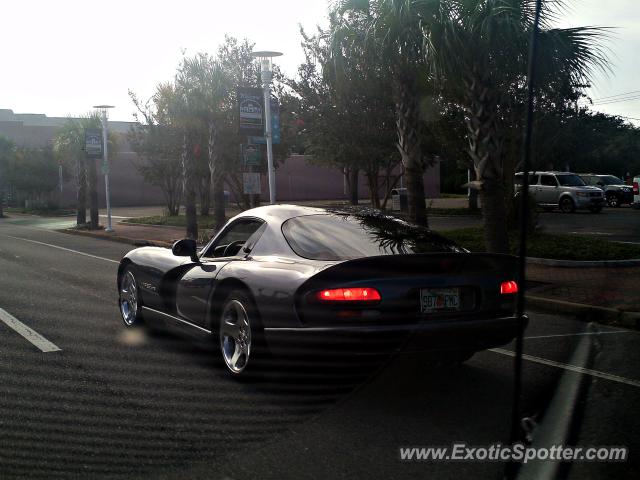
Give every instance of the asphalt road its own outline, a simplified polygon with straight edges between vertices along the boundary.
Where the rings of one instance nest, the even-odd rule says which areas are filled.
[[[502,478],[504,464],[493,462],[461,463],[400,462],[399,447],[446,446],[457,441],[480,446],[508,440],[513,374],[510,347],[479,353],[463,366],[454,369],[434,368],[422,354],[401,354],[391,359],[336,360],[318,365],[292,359],[285,363],[275,360],[266,373],[242,383],[227,377],[213,350],[167,334],[127,335],[121,325],[116,304],[115,275],[119,258],[130,248],[123,244],[47,231],[43,223],[0,219],[0,318],[9,314],[31,329],[26,338],[0,321],[0,478],[426,478]],[[636,478],[640,469],[637,408],[640,404],[640,333],[606,326],[597,334],[587,331],[587,324],[571,318],[533,313],[525,344],[523,414],[542,416],[562,375],[587,380],[588,387],[581,402],[576,445],[627,445],[631,459],[623,464],[591,463],[575,464],[568,472],[569,478]],[[596,340],[598,353],[588,372],[575,373],[568,364],[578,340]],[[45,353],[36,347],[43,338],[59,349]]]

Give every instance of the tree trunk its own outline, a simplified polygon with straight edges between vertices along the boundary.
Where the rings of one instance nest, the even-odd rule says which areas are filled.
[[[488,179],[483,183],[484,188],[481,192],[482,198],[482,211],[484,223],[484,234],[487,251],[493,253],[509,253],[509,247],[507,229],[507,213],[504,193],[505,189],[501,179]]]
[[[209,172],[205,179],[202,180],[200,195],[200,200],[201,216],[209,216],[210,212],[211,198],[211,177]]]
[[[87,179],[86,163],[84,158],[78,158],[76,161],[76,170],[77,192],[77,226],[81,226],[86,224],[86,201]]]
[[[359,197],[359,169],[355,168],[351,168],[346,170],[347,179],[347,183],[349,191],[349,200],[351,205],[358,205]]]
[[[214,234],[220,230],[226,221],[225,210],[224,181],[224,176],[219,174],[213,183],[213,199],[214,221]]]
[[[469,188],[468,205],[468,209],[472,211],[477,211],[479,207],[478,206],[478,190],[474,188]],[[470,175],[470,181],[476,180],[475,170],[472,168],[469,169]]]
[[[401,155],[407,180],[409,215],[411,221],[419,225],[428,226],[427,212],[423,179],[425,160],[422,145],[422,128],[417,94],[416,81],[412,73],[397,77],[394,87],[395,99],[396,123],[398,139],[397,147]]]
[[[96,159],[88,159],[88,179],[89,197],[90,219],[90,229],[94,230],[99,228],[99,217],[98,198],[97,183],[98,179],[96,163]]]
[[[185,132],[183,139],[182,166],[183,166],[183,185],[186,219],[186,237],[198,240],[197,210],[196,209],[196,188],[197,184],[195,159],[192,149],[192,142],[189,134]]]
[[[213,187],[213,204],[214,226],[216,233],[223,226],[226,220],[224,192],[224,175],[220,163],[220,157],[218,153],[218,127],[215,121],[211,120],[208,123],[208,132],[209,136],[208,141],[209,167],[210,177],[210,181]]]
[[[502,152],[502,143],[496,123],[497,113],[497,99],[492,96],[493,89],[486,78],[476,73],[467,83],[468,116],[466,121],[469,134],[469,153],[473,161],[477,184],[481,192],[485,240],[487,251],[493,253],[509,253],[505,199],[505,189],[503,177]]]
[[[380,207],[379,188],[378,177],[378,170],[366,173],[367,181],[370,193],[370,197],[371,207],[379,209]]]

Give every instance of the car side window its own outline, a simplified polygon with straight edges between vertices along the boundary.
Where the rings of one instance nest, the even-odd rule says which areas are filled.
[[[541,175],[540,184],[546,186],[557,186],[558,184],[555,177],[552,175]]]
[[[252,239],[254,244],[257,239],[252,238],[264,223],[263,221],[255,219],[243,219],[235,222],[227,227],[223,233],[208,248],[202,257],[209,258],[227,257],[237,255],[248,241]]]

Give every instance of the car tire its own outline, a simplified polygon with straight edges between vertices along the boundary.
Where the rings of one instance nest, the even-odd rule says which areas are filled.
[[[143,322],[142,313],[142,302],[139,293],[139,289],[135,270],[133,266],[129,265],[124,270],[118,284],[119,295],[118,300],[119,308],[123,322],[127,328],[132,328],[141,326]]]
[[[592,213],[596,214],[601,212],[603,207],[602,206],[599,206],[595,207],[590,207],[589,210]]]
[[[620,201],[618,195],[614,194],[610,194],[612,195],[607,196],[607,203],[609,207],[611,207],[615,208],[620,207]]]
[[[559,202],[559,206],[560,210],[564,213],[571,213],[575,212],[576,207],[574,201],[570,197],[566,196],[562,198],[561,198]]]
[[[249,370],[254,371],[256,361],[264,350],[263,331],[256,306],[245,290],[234,290],[228,295],[223,303],[218,324],[218,342],[222,361],[228,372],[235,377],[241,377]]]

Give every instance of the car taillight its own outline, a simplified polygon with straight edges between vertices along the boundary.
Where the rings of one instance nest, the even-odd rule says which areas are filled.
[[[639,188],[639,183],[637,182],[633,182],[633,189],[634,195],[638,195],[640,191]]]
[[[343,288],[323,290],[317,293],[317,298],[322,301],[377,301],[381,299],[380,293],[374,288],[365,287],[363,288]]]
[[[507,281],[501,283],[500,290],[501,294],[514,294],[518,292],[518,286],[516,281]]]

